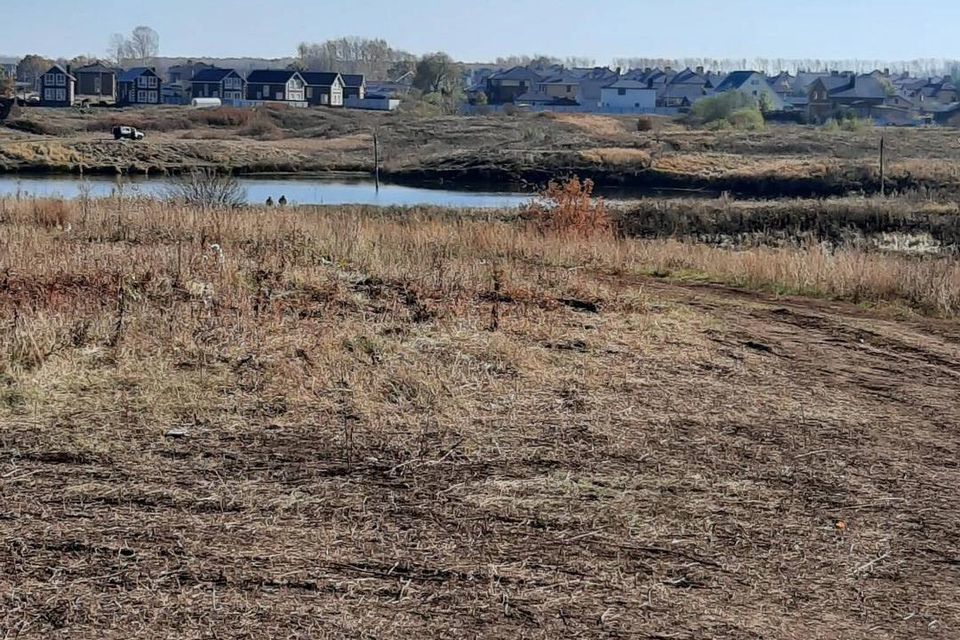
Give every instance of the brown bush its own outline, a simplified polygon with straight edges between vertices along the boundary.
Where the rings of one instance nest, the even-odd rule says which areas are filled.
[[[239,134],[244,136],[261,138],[262,139],[274,139],[280,136],[282,132],[280,128],[266,116],[258,113],[257,116],[253,118],[243,127],[238,130]]]
[[[655,124],[652,118],[645,116],[638,118],[637,125],[637,131],[642,132],[648,132],[654,130]]]
[[[535,201],[528,205],[523,213],[523,217],[534,224],[540,231],[583,237],[591,237],[610,234],[613,230],[613,223],[602,198],[593,198],[594,183],[589,179],[582,181],[576,176],[564,182],[551,181]]]
[[[34,223],[41,227],[50,229],[57,228],[64,228],[68,225],[72,218],[72,210],[69,204],[63,200],[56,199],[54,200],[35,200],[32,204],[32,214]]]
[[[192,111],[189,117],[194,122],[210,126],[229,127],[239,127],[248,125],[254,118],[256,114],[253,110],[233,107],[221,107],[214,109],[204,109]]]

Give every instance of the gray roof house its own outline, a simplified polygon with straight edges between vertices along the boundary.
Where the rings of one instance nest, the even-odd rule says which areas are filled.
[[[850,75],[834,75],[823,77],[815,81],[809,88],[807,110],[808,118],[815,121],[823,121],[847,113],[863,118],[882,119],[885,112],[892,110],[909,110],[897,96],[892,84],[886,84],[873,75]]]
[[[596,67],[592,68],[573,68],[570,73],[579,78],[579,86],[578,101],[582,104],[592,106],[599,106],[601,101],[602,89],[619,80],[621,76],[619,70],[612,70],[606,67]]]
[[[73,105],[75,94],[76,78],[66,69],[56,63],[40,77],[40,104],[44,106],[64,107]]]
[[[218,98],[224,101],[239,101],[244,99],[246,80],[235,69],[213,68],[205,68],[197,71],[189,82],[191,98]]]
[[[118,79],[118,89],[117,104],[122,105],[155,105],[162,103],[162,96],[161,91],[162,83],[160,78],[153,68],[137,67],[122,73]]]
[[[578,101],[581,89],[580,77],[567,70],[544,77],[536,84],[536,92],[541,93],[551,98],[566,98],[574,101]],[[529,96],[525,99],[529,100]]]
[[[486,81],[486,92],[488,103],[493,105],[511,103],[517,97],[535,89],[543,78],[540,74],[526,67],[519,66],[493,74]]]
[[[717,94],[733,91],[738,91],[759,101],[765,96],[774,111],[784,110],[784,101],[773,89],[767,81],[764,75],[755,71],[736,71],[729,74],[726,78],[716,89]]]
[[[246,93],[248,100],[263,101],[297,102],[302,103],[306,101],[305,92],[306,83],[302,75],[296,71],[285,69],[260,69],[251,71],[247,77]]]
[[[366,88],[366,82],[364,74],[340,74],[344,85],[344,98],[357,98],[361,100],[365,98]]]
[[[102,100],[106,99],[115,100],[117,88],[117,70],[98,62],[72,70],[77,79],[76,92],[78,96],[95,96]]]

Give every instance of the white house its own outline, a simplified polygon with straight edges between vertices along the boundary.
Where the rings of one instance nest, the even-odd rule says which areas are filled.
[[[633,80],[621,80],[602,88],[600,101],[601,111],[609,113],[625,113],[629,114],[642,113],[654,113],[656,108],[657,91],[648,87],[646,83]]]

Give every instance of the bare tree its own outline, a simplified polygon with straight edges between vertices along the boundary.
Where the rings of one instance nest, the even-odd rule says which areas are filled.
[[[414,56],[406,52],[393,49],[385,40],[348,37],[317,43],[301,43],[297,50],[298,59],[297,64],[303,68],[321,70],[337,71],[343,73],[361,74],[378,79],[388,79],[390,75],[389,71],[397,62],[415,60]]]
[[[115,33],[111,35],[108,43],[107,52],[108,57],[118,65],[122,65],[123,61],[133,57],[129,39],[121,33]]]
[[[237,208],[246,204],[247,195],[246,191],[235,176],[229,173],[222,173],[212,168],[198,168],[172,182],[167,188],[166,193],[167,199],[172,201],[205,208]]]
[[[129,41],[132,57],[142,62],[149,60],[158,56],[160,51],[159,42],[159,34],[150,27],[141,25],[134,29]]]

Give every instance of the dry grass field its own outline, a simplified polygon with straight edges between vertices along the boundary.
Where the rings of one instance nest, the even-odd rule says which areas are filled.
[[[960,145],[955,128],[873,129],[851,132],[812,127],[770,125],[763,131],[702,131],[660,119],[651,131],[638,131],[638,118],[569,114],[532,114],[477,116],[435,116],[406,112],[388,114],[326,109],[235,109],[198,110],[181,107],[118,110],[22,109],[0,128],[0,170],[78,172],[178,173],[199,166],[215,166],[240,172],[373,171],[372,135],[379,132],[384,174],[394,180],[466,182],[545,182],[553,177],[574,174],[595,179],[600,186],[667,187],[721,190],[765,197],[823,195],[879,190],[878,152],[881,135],[886,139],[888,190],[931,188],[957,193],[960,189]],[[111,126],[122,122],[145,130],[148,139],[136,145],[108,139]]]
[[[0,634],[7,638],[605,637],[610,638],[952,638],[960,634],[960,337],[957,262],[853,251],[759,249],[738,252],[668,240],[622,240],[607,232],[568,232],[462,213],[346,209],[206,211],[153,201],[4,201],[0,205]],[[811,289],[828,300],[757,293],[702,282],[709,279],[783,291]]]

